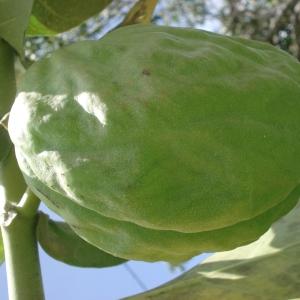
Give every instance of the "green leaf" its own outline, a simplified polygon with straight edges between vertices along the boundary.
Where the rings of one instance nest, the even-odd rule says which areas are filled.
[[[30,13],[32,8],[33,0],[0,0],[0,37],[4,39],[22,56],[23,54],[23,45],[24,35],[28,24]]]
[[[113,256],[93,246],[82,239],[70,228],[70,226],[63,222],[57,222],[50,220],[48,216],[42,213],[41,212],[37,229],[38,241],[46,253],[55,259],[71,265],[82,267],[95,267],[99,268],[104,267],[108,267],[120,264],[126,261],[126,260]]]
[[[48,36],[55,35],[56,33],[56,32],[51,30],[44,25],[33,15],[31,17],[30,15],[30,20],[28,29],[27,34],[33,36],[43,35]]]
[[[27,34],[30,35],[43,35],[47,36],[52,35],[66,31],[78,25],[89,18],[103,10],[112,0],[88,0],[84,1],[72,0],[35,0]]]
[[[206,300],[217,299],[227,300],[282,299],[300,299],[300,221],[299,217],[300,211],[300,204],[286,216],[274,224],[259,240],[246,246],[240,247],[230,251],[217,253],[209,258],[202,264],[196,267],[177,279],[152,291],[129,298],[130,299],[157,299],[161,300],[172,299]]]

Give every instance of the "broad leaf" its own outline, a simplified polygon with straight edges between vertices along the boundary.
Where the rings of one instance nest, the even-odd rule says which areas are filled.
[[[82,239],[70,228],[70,226],[63,222],[56,222],[49,219],[47,215],[41,213],[39,220],[37,232],[38,239],[40,244],[46,253],[55,259],[71,265],[82,267],[108,267],[120,264],[126,261],[126,260],[113,256],[93,246]]]
[[[27,34],[30,35],[43,35],[47,36],[52,35],[66,31],[78,25],[89,18],[103,10],[112,0],[88,0],[84,1],[72,0],[35,0]]]
[[[129,298],[132,299],[156,299],[163,300],[170,299],[209,300],[213,299],[232,300],[262,299],[266,300],[287,299],[300,299],[300,203],[298,206],[286,216],[274,224],[259,240],[246,246],[240,247],[231,251],[217,253],[209,258],[202,264],[196,267],[177,279],[163,286],[146,293]]]
[[[21,55],[23,55],[23,43],[25,31],[27,27],[30,14],[32,8],[33,0],[0,0],[0,37],[4,39]]]

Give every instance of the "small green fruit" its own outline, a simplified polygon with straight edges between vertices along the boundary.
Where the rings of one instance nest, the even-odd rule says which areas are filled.
[[[299,124],[300,98],[300,68],[298,62],[288,54],[264,43],[224,36],[199,30],[137,25],[125,27],[110,33],[99,41],[81,42],[56,52],[52,56],[33,65],[24,78],[11,113],[9,131],[16,148],[18,160],[27,182],[46,204],[61,215],[79,235],[94,245],[116,256],[129,259],[181,261],[204,251],[217,251],[230,249],[253,241],[266,231],[272,223],[293,208],[300,196],[300,128]]]

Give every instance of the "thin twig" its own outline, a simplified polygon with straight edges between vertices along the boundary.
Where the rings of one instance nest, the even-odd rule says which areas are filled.
[[[131,276],[136,282],[143,291],[146,291],[147,289],[146,285],[143,282],[137,275],[130,267],[126,262],[125,264],[123,264],[124,267]]]
[[[8,129],[8,121],[10,112],[9,114],[9,112],[5,114],[0,121],[0,126],[4,127],[7,131]]]
[[[136,24],[146,24],[151,22],[152,15],[158,1],[159,0],[139,0],[130,10],[127,15],[122,22],[118,27]]]

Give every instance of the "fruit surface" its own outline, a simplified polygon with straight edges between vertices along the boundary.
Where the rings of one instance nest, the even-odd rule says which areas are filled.
[[[288,212],[298,201],[300,194],[300,128],[299,124],[300,98],[300,65],[291,56],[267,44],[190,29],[136,25],[122,28],[110,33],[99,41],[80,42],[60,50],[32,66],[24,78],[11,113],[9,131],[16,148],[17,157],[27,182],[46,204],[61,215],[83,239],[114,255],[128,259],[181,261],[203,251],[227,250],[255,240],[277,219]]]

